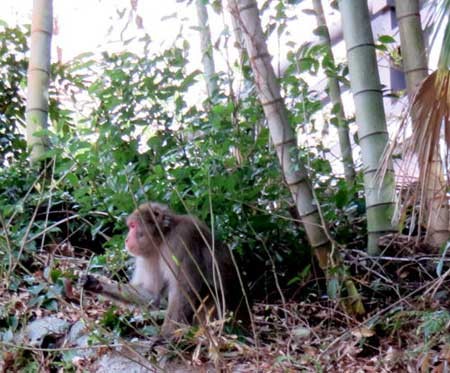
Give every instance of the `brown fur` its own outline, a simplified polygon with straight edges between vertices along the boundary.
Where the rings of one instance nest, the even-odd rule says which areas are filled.
[[[168,309],[162,328],[162,334],[167,335],[172,333],[177,324],[187,324],[204,321],[205,312],[215,308],[214,315],[222,317],[225,310],[236,311],[239,318],[248,319],[248,314],[244,305],[240,283],[228,248],[212,238],[211,232],[205,224],[191,215],[176,215],[167,206],[154,202],[142,205],[128,217],[127,222],[130,228],[126,243],[129,252],[136,257],[136,267],[131,284],[144,288],[157,298],[166,293],[168,297]]]

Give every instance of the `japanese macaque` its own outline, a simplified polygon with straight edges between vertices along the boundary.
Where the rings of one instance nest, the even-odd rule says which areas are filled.
[[[191,215],[177,215],[166,206],[155,202],[142,205],[127,218],[128,233],[125,242],[126,249],[135,259],[135,270],[130,284],[135,291],[138,299],[150,299],[154,307],[158,307],[162,297],[167,296],[167,310],[161,331],[162,336],[170,336],[179,324],[203,323],[207,315],[222,318],[226,311],[232,311],[238,319],[248,321],[249,316],[239,279],[228,248],[213,239],[211,232],[205,224]],[[89,276],[90,280],[85,282],[85,288],[92,291],[109,293],[104,287]],[[117,294],[112,295],[117,299]]]

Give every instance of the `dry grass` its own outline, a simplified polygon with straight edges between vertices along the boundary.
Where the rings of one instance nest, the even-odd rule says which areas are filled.
[[[391,237],[382,256],[372,258],[362,251],[350,250],[346,251],[345,263],[354,273],[354,281],[360,285],[361,293],[368,312],[365,316],[356,317],[343,313],[337,303],[312,289],[302,300],[289,299],[275,304],[256,303],[253,309],[256,335],[224,332],[221,321],[211,321],[202,327],[181,329],[178,340],[172,344],[162,344],[153,349],[148,346],[153,337],[145,330],[154,325],[142,308],[131,309],[116,307],[94,295],[82,294],[75,284],[57,296],[58,312],[31,301],[38,296],[27,288],[21,288],[14,292],[0,286],[0,307],[18,319],[24,328],[30,320],[51,316],[65,320],[72,326],[83,318],[92,343],[89,348],[95,352],[91,356],[77,355],[70,360],[62,361],[62,356],[80,348],[69,343],[65,335],[55,335],[50,339],[43,340],[40,346],[12,341],[0,343],[0,367],[8,371],[25,371],[25,367],[37,367],[43,372],[51,372],[59,364],[71,371],[93,371],[105,355],[111,355],[120,346],[119,354],[133,360],[162,366],[166,371],[201,372],[299,372],[335,371],[340,372],[366,371],[371,372],[443,371],[450,361],[449,337],[450,317],[449,309],[450,269],[436,278],[436,264],[441,263],[447,270],[449,262],[443,256],[426,253],[427,247],[410,247],[398,237]],[[54,269],[69,276],[84,270],[88,264],[85,258],[57,252],[42,252],[36,256],[37,263],[47,263],[52,259]],[[44,290],[53,286],[38,267],[33,273],[35,285],[42,285]]]

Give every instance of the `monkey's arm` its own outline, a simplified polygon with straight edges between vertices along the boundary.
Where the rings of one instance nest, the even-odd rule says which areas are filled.
[[[133,304],[147,306],[154,310],[159,309],[160,303],[159,296],[151,293],[142,288],[133,286],[129,284],[124,284],[113,282],[103,277],[99,277],[90,275],[85,275],[80,278],[80,285],[87,291],[92,293],[104,295],[114,301],[122,302],[128,304]]]

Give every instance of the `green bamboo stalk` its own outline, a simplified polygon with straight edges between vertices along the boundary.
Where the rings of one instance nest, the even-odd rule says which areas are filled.
[[[388,136],[381,87],[377,64],[367,0],[339,0],[339,6],[341,13],[344,37],[346,45],[350,76],[351,88],[355,104],[357,124],[364,170],[364,184],[367,214],[368,241],[367,250],[370,255],[379,253],[378,239],[385,234],[397,231],[392,222],[395,192],[394,175],[391,163],[382,182],[377,179],[376,175],[384,151],[388,141]]]
[[[396,14],[399,26],[402,56],[403,62],[403,70],[406,76],[407,90],[411,100],[417,87],[428,75],[428,71],[427,58],[424,39],[420,19],[420,9],[419,0],[395,0]]]
[[[342,102],[340,89],[338,80],[335,76],[327,75],[330,100],[334,108],[338,126],[338,132],[339,142],[343,165],[344,165],[344,172],[346,180],[349,184],[353,184],[355,179],[355,170],[350,139],[348,123],[346,119]],[[329,59],[334,65],[335,63],[330,36],[325,17],[321,0],[313,0],[313,8],[315,13],[317,24],[320,29],[320,38],[322,43],[325,47]]]
[[[39,161],[47,149],[47,137],[42,135],[36,136],[35,133],[47,129],[48,107],[48,91],[50,71],[51,41],[52,33],[53,17],[52,0],[34,0],[32,17],[30,57],[28,69],[28,83],[26,113],[26,132],[27,144],[31,152],[30,157],[31,162],[35,163]]]
[[[280,87],[271,64],[271,58],[268,52],[266,43],[262,29],[257,6],[255,0],[242,0],[235,2],[230,2],[230,12],[240,26],[244,37],[247,51],[255,78],[256,87],[268,124],[270,133],[282,170],[286,183],[289,188],[308,238],[321,267],[325,270],[329,265],[329,255],[330,243],[321,221],[311,188],[311,184],[304,165],[299,161],[296,136],[288,120],[286,107],[280,91]]]
[[[204,72],[204,77],[206,84],[207,88],[208,96],[210,100],[217,91],[217,78],[215,70],[215,66],[213,56],[213,47],[212,45],[210,28],[209,24],[207,8],[203,0],[196,0],[196,5],[198,20],[198,24],[199,30],[201,37],[201,45],[202,61]]]

